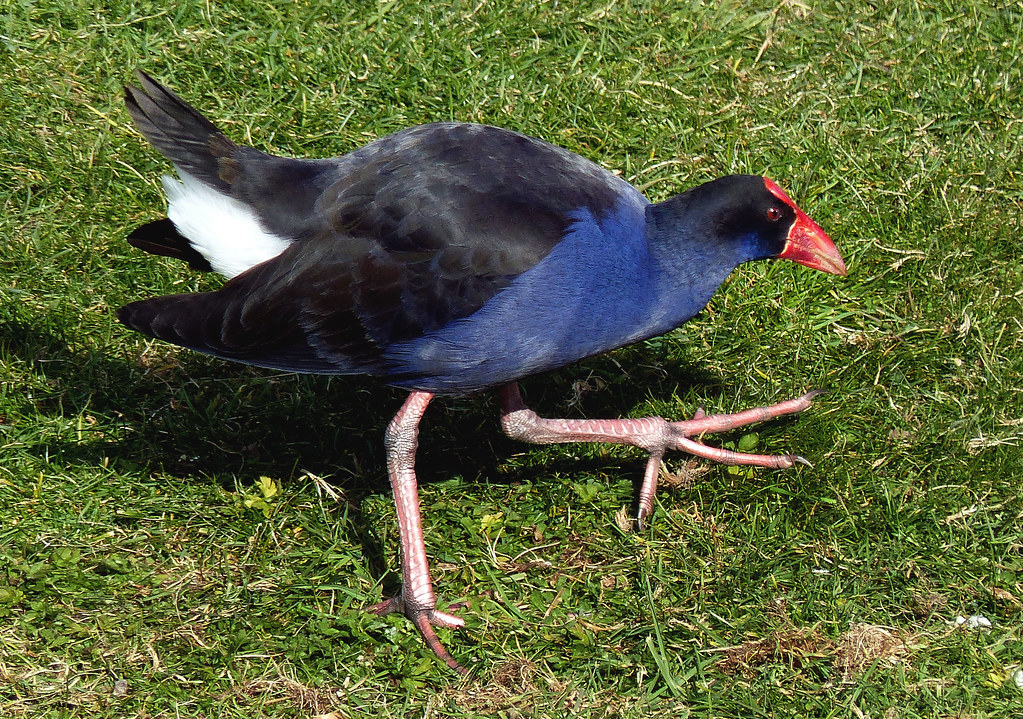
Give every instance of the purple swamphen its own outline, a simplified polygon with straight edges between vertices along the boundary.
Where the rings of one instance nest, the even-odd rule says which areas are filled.
[[[385,431],[388,471],[400,522],[401,593],[368,609],[377,613],[402,612],[414,623],[431,649],[455,670],[465,671],[439,642],[433,626],[462,627],[462,619],[437,610],[425,549],[414,466],[420,418],[435,395],[465,395],[499,387],[503,430],[511,437],[532,443],[599,442],[635,445],[650,453],[639,498],[639,521],[650,515],[661,457],[668,448],[731,464],[789,468],[802,457],[741,454],[707,446],[693,438],[806,409],[815,393],[767,407],[673,422],[658,418],[615,420],[541,419],[523,404],[515,381],[675,329],[698,313],[733,269],[747,261],[778,257],[841,276],[847,269],[830,238],[774,182],[759,176],[725,176],[653,205],[629,183],[580,156],[540,140],[495,127],[458,123],[426,124],[394,133],[341,157],[320,160],[276,157],[234,143],[179,97],[139,71],[140,87],[126,88],[126,105],[139,130],[175,167],[180,179],[164,176],[169,217],[141,226],[128,239],[132,245],[230,278],[218,291],[158,297],[129,304],[117,313],[122,323],[147,335],[220,358],[279,370],[323,374],[366,374],[411,392]]]

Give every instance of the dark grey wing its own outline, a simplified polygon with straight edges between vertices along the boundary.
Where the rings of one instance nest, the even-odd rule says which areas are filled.
[[[389,309],[399,333],[370,326],[371,333],[382,343],[411,337],[474,313],[513,278],[541,261],[562,238],[568,226],[584,211],[595,217],[605,217],[624,199],[644,201],[632,186],[591,162],[554,145],[507,130],[481,125],[445,123],[420,126],[391,135],[335,160],[315,181],[319,185],[327,175],[334,179],[316,199],[315,211],[304,218],[305,243],[311,245],[340,236],[370,240],[391,258],[407,266],[401,303]],[[293,204],[278,202],[277,182],[261,185],[256,181],[269,177],[269,163],[260,162],[263,169],[255,172],[256,164],[243,164],[234,191],[258,211],[267,226],[282,231],[295,225],[289,215]]]
[[[233,278],[217,291],[158,297],[129,304],[118,311],[118,319],[127,326],[158,339],[226,359],[282,370],[326,374],[383,373],[379,347],[367,334],[363,321],[378,324],[371,305],[359,296],[360,288],[371,288],[368,293],[377,303],[400,294],[401,266],[393,262],[379,262],[374,259],[379,253],[366,243],[350,238],[339,238],[333,243],[319,243],[315,248],[294,244],[276,257]]]
[[[595,217],[613,209],[621,194],[637,192],[629,184],[584,158],[549,143],[501,128],[459,123],[439,123],[415,127],[390,135],[337,160],[337,178],[317,201],[317,211],[335,230],[378,238],[390,249],[404,251],[434,251],[449,247],[499,252],[514,273],[532,265],[560,240],[571,212],[587,208]]]
[[[123,324],[150,336],[211,355],[258,366],[309,373],[387,375],[389,367],[380,359],[391,341],[422,335],[424,328],[407,308],[423,295],[443,296],[446,288],[465,298],[491,293],[491,283],[478,278],[453,278],[423,270],[422,259],[385,251],[376,241],[335,235],[317,242],[293,244],[279,255],[235,277],[217,291],[164,296],[132,303],[120,309],[117,316]]]

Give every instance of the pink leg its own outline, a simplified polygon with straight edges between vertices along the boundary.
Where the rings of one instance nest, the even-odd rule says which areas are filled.
[[[436,601],[431,581],[425,547],[414,464],[418,441],[419,422],[433,396],[429,392],[413,391],[385,430],[388,472],[395,500],[399,527],[402,586],[398,595],[366,609],[382,616],[397,611],[406,615],[418,629],[427,645],[453,669],[462,674],[469,673],[445,649],[433,629],[434,625],[455,628],[465,626],[462,619],[435,609]]]
[[[793,454],[775,456],[741,453],[707,446],[690,438],[706,433],[729,430],[806,409],[819,391],[811,391],[797,398],[766,407],[760,407],[729,414],[706,415],[701,407],[691,420],[670,422],[658,417],[611,420],[578,420],[541,418],[523,403],[517,384],[513,383],[501,388],[502,426],[506,434],[514,439],[539,444],[577,442],[594,442],[633,445],[649,451],[649,457],[639,495],[638,522],[641,526],[652,510],[661,460],[666,449],[679,450],[727,464],[751,465],[775,468],[790,468],[796,463],[809,464],[804,458]]]

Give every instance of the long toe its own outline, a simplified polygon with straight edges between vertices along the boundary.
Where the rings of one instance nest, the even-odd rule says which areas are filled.
[[[419,610],[405,613],[419,631],[424,641],[436,655],[455,671],[464,676],[469,674],[468,670],[457,662],[442,644],[434,629],[434,626],[442,626],[450,628],[456,628],[464,626],[464,621],[458,617],[434,610]]]
[[[399,612],[404,613],[403,604],[400,594],[397,596],[389,598],[379,603],[362,608],[364,611],[375,614],[379,616],[385,616],[394,612]]]

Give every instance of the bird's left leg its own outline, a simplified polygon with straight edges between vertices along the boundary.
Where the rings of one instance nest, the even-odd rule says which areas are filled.
[[[501,387],[502,427],[509,437],[527,442],[541,444],[579,442],[591,442],[633,445],[649,451],[649,456],[639,496],[638,522],[641,526],[652,511],[661,459],[667,449],[679,450],[730,465],[749,465],[773,468],[788,468],[797,463],[810,464],[799,455],[763,455],[737,452],[708,446],[690,438],[736,428],[804,410],[819,392],[813,391],[796,398],[765,407],[760,407],[729,414],[706,415],[700,408],[690,420],[671,422],[659,417],[633,419],[599,420],[550,419],[540,417],[523,403],[517,384],[513,383]]]
[[[465,626],[461,618],[437,610],[426,553],[414,463],[418,444],[419,422],[433,396],[430,392],[413,391],[385,430],[388,472],[395,500],[399,527],[402,585],[399,595],[365,609],[379,615],[385,615],[396,611],[401,612],[412,621],[429,647],[454,670],[462,674],[468,673],[442,645],[434,630],[435,625],[453,628]]]

